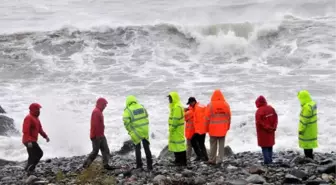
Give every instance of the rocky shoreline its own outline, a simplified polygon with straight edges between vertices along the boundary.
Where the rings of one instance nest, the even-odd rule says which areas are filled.
[[[16,162],[0,160],[0,184],[62,184],[66,185],[71,184],[100,184],[104,185],[111,184],[140,185],[147,184],[170,185],[190,185],[195,184],[200,185],[204,184],[213,185],[226,185],[269,184],[306,184],[310,185],[321,184],[335,184],[336,156],[334,152],[328,153],[315,153],[315,160],[305,158],[297,152],[291,151],[278,152],[274,154],[274,158],[275,164],[264,166],[261,164],[262,156],[260,152],[245,152],[233,154],[230,148],[226,146],[226,158],[224,162],[215,166],[200,162],[190,161],[187,167],[177,167],[169,165],[172,156],[165,148],[161,153],[159,157],[154,157],[154,170],[150,172],[147,171],[145,165],[144,170],[134,170],[135,164],[135,157],[130,153],[132,148],[125,145],[120,151],[112,153],[110,163],[117,168],[111,171],[107,171],[101,168],[101,158],[97,158],[93,165],[88,169],[82,170],[81,166],[86,156],[76,156],[68,158],[54,158],[41,161],[37,167],[36,172],[28,177],[23,170],[24,162]]]

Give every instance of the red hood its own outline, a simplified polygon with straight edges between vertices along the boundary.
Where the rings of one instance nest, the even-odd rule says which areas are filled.
[[[262,106],[267,105],[267,102],[265,98],[266,97],[260,96],[256,99],[255,103],[257,108],[261,107]]]
[[[32,116],[38,117],[39,115],[40,108],[42,108],[40,104],[36,103],[32,103],[29,107],[30,113]]]
[[[220,90],[218,89],[214,91],[212,97],[211,96],[211,101],[226,101],[224,96]]]
[[[104,98],[99,98],[96,103],[96,107],[102,111],[103,111],[105,105],[108,103],[106,99]]]

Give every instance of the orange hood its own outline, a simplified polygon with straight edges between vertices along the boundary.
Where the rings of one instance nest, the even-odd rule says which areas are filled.
[[[213,93],[211,99],[211,101],[226,101],[224,96],[220,90],[218,89],[216,89]]]

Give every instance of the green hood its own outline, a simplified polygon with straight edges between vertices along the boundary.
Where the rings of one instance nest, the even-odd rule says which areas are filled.
[[[178,104],[181,104],[180,99],[180,98],[177,92],[170,92],[169,94],[172,98],[172,104],[171,102],[170,107],[172,107]]]
[[[129,95],[128,97],[127,95],[126,102],[126,107],[128,107],[133,103],[138,103],[138,102],[135,96],[131,95]]]
[[[306,90],[303,90],[299,92],[297,96],[301,104],[302,105],[303,105],[312,101],[310,93]]]

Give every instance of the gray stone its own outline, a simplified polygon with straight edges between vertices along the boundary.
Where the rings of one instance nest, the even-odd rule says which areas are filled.
[[[286,174],[285,178],[283,182],[284,183],[290,183],[294,184],[297,183],[301,183],[302,182],[301,179],[298,178],[290,174]]]
[[[234,155],[234,153],[231,148],[230,146],[225,146],[224,149],[224,156],[226,157],[230,157]]]
[[[158,185],[163,183],[166,179],[166,177],[162,175],[158,175],[156,176],[155,176],[153,180],[153,184]]]
[[[159,160],[164,159],[173,159],[174,157],[174,153],[169,151],[168,149],[168,145],[162,149],[160,153],[158,158]]]
[[[308,180],[310,181],[306,181],[306,185],[316,185],[329,184],[325,181],[319,180]]]
[[[320,164],[323,165],[329,164],[335,162],[331,159],[326,159],[322,161],[321,160]]]
[[[307,179],[305,178],[309,175],[308,174],[302,171],[297,169],[294,169],[290,171],[290,174],[301,179]]]
[[[248,181],[241,179],[239,179],[237,180],[228,181],[227,184],[229,185],[246,185],[250,182],[246,182]]]
[[[12,177],[10,177],[6,176],[8,177],[4,177],[0,180],[3,181],[7,181],[12,179]]]
[[[254,174],[250,176],[245,180],[251,183],[258,184],[262,184],[266,182],[266,180],[262,177],[258,175]]]
[[[318,168],[318,172],[321,173],[325,173],[329,174],[332,173],[336,173],[336,162],[333,162],[333,163],[322,166]]]
[[[260,174],[265,173],[265,169],[263,167],[259,166],[251,166],[249,169],[249,173],[254,174]]]
[[[36,181],[38,181],[38,178],[36,176],[32,175],[30,175],[25,181],[26,184],[32,184]]]
[[[202,176],[198,177],[200,176],[197,176],[194,181],[196,185],[197,184],[201,185],[206,184],[206,177]]]

